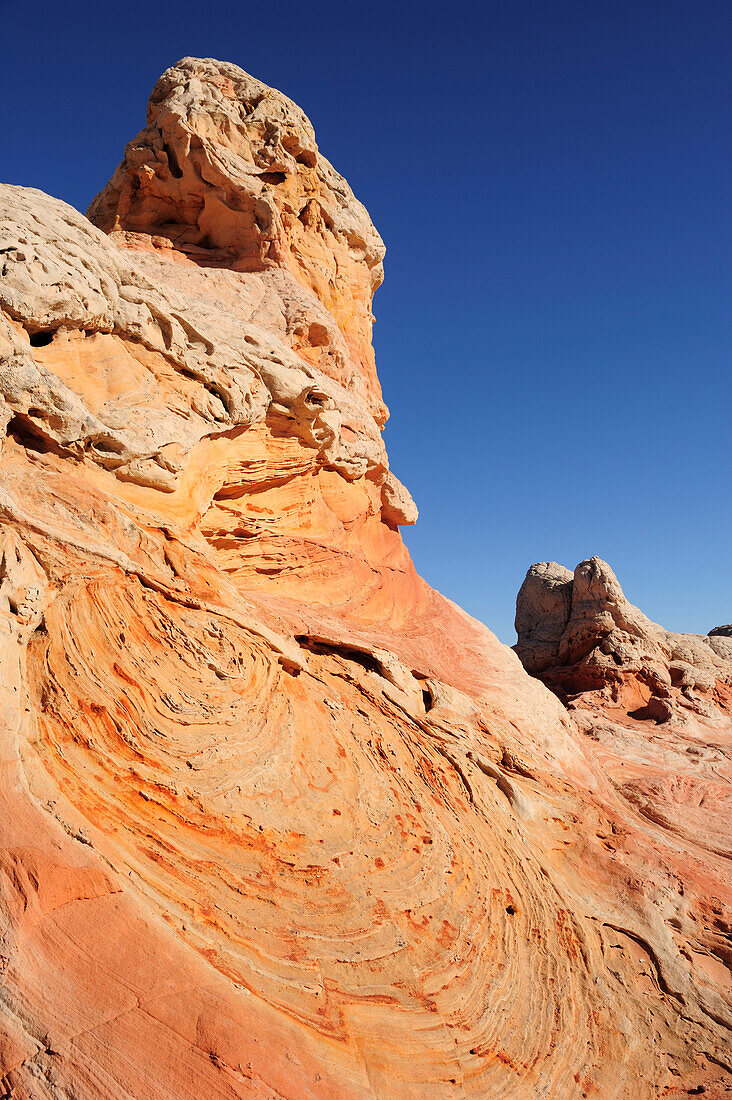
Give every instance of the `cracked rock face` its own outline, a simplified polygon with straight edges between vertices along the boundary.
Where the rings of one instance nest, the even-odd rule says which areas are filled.
[[[417,518],[412,498],[390,471],[380,432],[385,416],[370,346],[371,297],[381,278],[382,245],[364,209],[318,150],[311,124],[292,102],[230,64],[186,58],[157,81],[143,129],[86,217],[33,189],[0,187],[0,1095],[10,1098],[97,1100],[511,1098],[518,1100],[723,1095],[729,1081],[729,802],[728,637],[670,636],[628,605],[608,567],[594,559],[573,574],[552,565],[530,570],[518,616],[521,659],[417,576],[397,529]],[[673,712],[631,716],[657,698]]]

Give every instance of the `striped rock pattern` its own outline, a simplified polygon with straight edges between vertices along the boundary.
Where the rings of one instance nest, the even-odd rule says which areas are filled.
[[[707,715],[667,740],[656,722],[627,716],[617,725],[557,698],[481,625],[432,590],[416,573],[397,529],[417,516],[409,494],[390,472],[380,433],[386,416],[370,351],[371,295],[381,279],[382,245],[366,213],[318,150],[308,119],[289,100],[230,65],[187,58],[162,76],[151,96],[147,125],[86,217],[37,191],[3,186],[0,231],[0,670],[0,1096],[49,1100],[249,1098],[647,1098],[726,1094],[730,1016],[728,855],[721,829],[708,831],[708,802],[728,798],[730,730],[721,695]],[[682,824],[667,809],[681,798],[688,810]]]

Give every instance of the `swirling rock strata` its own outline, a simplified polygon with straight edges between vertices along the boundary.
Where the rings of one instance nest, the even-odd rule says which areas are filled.
[[[382,245],[362,207],[318,151],[310,123],[290,101],[229,65],[187,58],[162,76],[151,97],[147,123],[86,218],[35,190],[3,187],[1,236],[0,691],[2,749],[0,843],[0,1079],[7,1097],[135,1098],[636,1097],[679,1096],[725,1088],[729,1021],[727,852],[722,828],[708,832],[707,802],[727,797],[728,725],[667,748],[644,721],[628,718],[625,741],[565,706],[486,629],[429,588],[415,572],[397,529],[417,517],[409,494],[390,472],[380,433],[384,415],[370,347],[371,295],[381,276]],[[668,807],[681,789],[689,813],[670,821]]]
[[[606,839],[609,850],[627,853],[629,825],[652,844],[664,851],[664,867],[677,881],[687,918],[694,922],[694,935],[682,944],[688,925],[679,917],[670,916],[657,895],[653,857],[649,855],[647,888],[689,968],[696,994],[715,1020],[726,1019],[707,1000],[713,982],[729,1004],[731,959],[728,863],[731,856],[732,767],[732,645],[722,626],[705,636],[670,632],[649,619],[628,601],[609,564],[596,557],[580,563],[573,572],[554,562],[534,564],[529,570],[516,600],[516,651],[527,670],[546,684],[566,705],[579,731],[594,745],[594,754],[626,815],[620,831],[615,824]],[[725,1096],[731,1086],[718,1082],[679,1083],[679,1090]]]

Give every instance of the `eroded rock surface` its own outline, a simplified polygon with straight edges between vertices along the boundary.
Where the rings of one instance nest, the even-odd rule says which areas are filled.
[[[635,845],[644,833],[650,846],[645,883],[650,908],[655,906],[658,933],[663,922],[688,963],[697,995],[706,1000],[713,973],[727,1005],[729,1001],[732,957],[729,920],[732,792],[732,645],[722,626],[706,636],[672,633],[653,622],[627,600],[609,564],[596,557],[580,563],[573,572],[554,562],[532,565],[518,595],[516,609],[517,653],[525,667],[563,700],[602,769],[604,780],[627,811],[622,825],[614,824],[604,843],[626,863],[630,826],[636,833]],[[693,923],[694,934],[681,945],[689,924],[669,913],[667,892],[660,888],[652,848],[664,850],[664,871],[674,877],[687,919]],[[681,1093],[727,1096],[731,1085],[723,1078],[715,1082],[677,1082]]]
[[[249,272],[283,270],[311,293],[300,298],[285,281],[293,334],[315,359],[331,358],[335,370],[348,370],[341,360],[350,355],[358,370],[348,372],[350,381],[364,389],[381,424],[385,417],[371,343],[371,296],[383,279],[384,246],[367,213],[346,182],[319,152],[311,123],[293,101],[234,66],[210,59],[185,58],[161,76],[148,102],[147,125],[127,146],[125,157],[109,183],[90,205],[88,217],[104,230],[155,235],[203,265]],[[326,309],[312,311],[309,296],[314,295]]]
[[[720,627],[706,636],[671,633],[648,619],[640,610],[628,602],[609,564],[596,557],[580,563],[573,573],[557,563],[536,563],[528,572],[517,598],[516,625],[518,640],[515,649],[525,668],[564,698],[579,695],[613,703],[636,703],[658,722],[701,715],[713,720],[732,698],[732,643]]]
[[[537,577],[524,610],[525,651],[548,676],[561,654],[571,667],[620,668],[611,654],[631,663],[640,706],[656,692],[687,722],[673,740],[662,723],[625,715],[621,723],[549,691],[489,631],[432,590],[416,575],[397,528],[417,518],[410,496],[389,470],[380,432],[385,416],[370,348],[371,296],[381,277],[382,245],[367,215],[318,150],[310,123],[292,102],[230,65],[187,58],[162,76],[151,97],[147,123],[87,218],[32,189],[2,187],[0,238],[0,540],[0,1080],[6,1097],[142,1100],[149,1098],[641,1098],[723,1094],[729,1080],[729,850],[723,826],[731,740],[721,676],[728,638],[715,636],[675,649],[662,633],[642,642],[643,616],[619,602],[614,580],[596,562],[581,583],[561,569]],[[593,670],[602,706],[631,707]]]

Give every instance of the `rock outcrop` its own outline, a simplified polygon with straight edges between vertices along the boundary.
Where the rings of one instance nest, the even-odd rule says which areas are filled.
[[[380,430],[386,417],[370,348],[371,297],[381,278],[382,244],[363,208],[318,150],[310,123],[293,103],[231,65],[187,58],[161,76],[149,102],[148,123],[85,218],[64,204],[29,188],[0,188],[0,746],[0,1093],[8,1098],[170,1100],[210,1098],[648,1098],[724,1093],[729,1081],[730,965],[729,853],[722,807],[729,798],[726,637],[676,644],[626,604],[610,572],[593,561],[580,580],[555,567],[533,576],[521,609],[520,657],[548,682],[559,663],[581,678],[542,684],[489,631],[432,590],[415,572],[397,528],[417,518],[410,496],[389,470]],[[656,697],[669,701],[674,717],[663,723],[626,714]],[[639,706],[627,706],[622,662],[631,669]],[[599,711],[625,708],[620,724]],[[602,700],[582,709],[577,692]]]
[[[557,563],[538,563],[530,568],[518,596],[516,609],[517,653],[528,672],[539,677],[564,700],[579,695],[615,705],[637,705],[637,713],[660,722],[699,714],[712,719],[721,705],[732,703],[732,643],[719,627],[706,636],[670,633],[648,619],[640,610],[628,602],[610,566],[596,557],[580,563],[573,573]]]
[[[730,880],[723,863],[732,857],[731,815],[732,811],[732,642],[722,626],[706,636],[671,633],[650,620],[627,600],[609,564],[596,557],[580,563],[573,573],[557,563],[537,563],[530,568],[516,600],[516,651],[528,672],[542,680],[566,705],[576,726],[591,744],[607,785],[613,789],[626,814],[621,828],[614,824],[606,842],[613,851],[626,853],[630,828],[636,831],[638,844],[645,828],[648,843],[662,842],[666,850],[663,866],[676,877],[687,915],[697,924],[693,941],[681,946],[684,922],[666,915],[667,924],[700,989],[707,985],[713,972],[729,996],[732,955],[729,914]],[[728,1095],[729,1082],[678,1082],[682,1094]],[[658,900],[653,856],[649,856],[646,884],[661,917],[666,906]]]
[[[382,425],[387,418],[375,369],[371,338],[373,293],[383,280],[384,246],[368,215],[347,184],[319,152],[311,123],[293,102],[236,67],[216,61],[186,58],[161,76],[148,102],[147,127],[128,144],[123,162],[87,212],[92,222],[105,230],[154,235],[158,247],[169,244],[201,265],[248,272],[283,271],[293,278],[283,280],[290,333],[299,349],[334,375],[367,392],[376,417]],[[311,293],[300,296],[292,285],[293,279]],[[312,310],[311,294],[322,303],[324,310]]]

